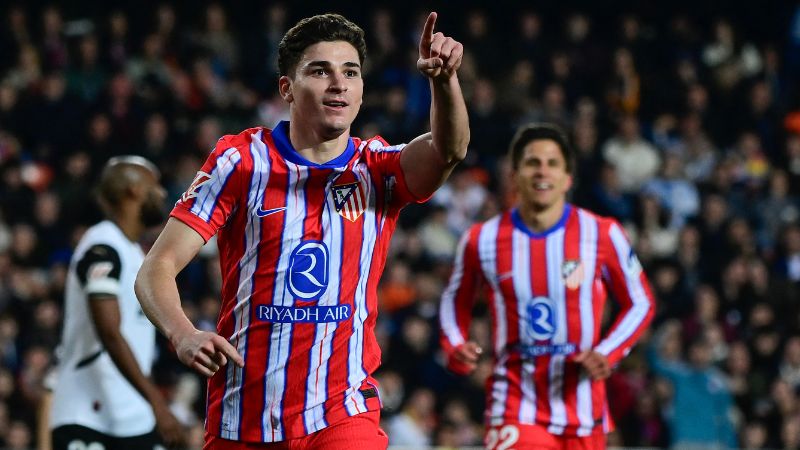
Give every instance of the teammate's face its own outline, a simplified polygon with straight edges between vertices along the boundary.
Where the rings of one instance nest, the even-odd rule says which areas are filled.
[[[566,195],[572,184],[572,177],[567,170],[566,161],[557,143],[549,139],[533,140],[527,144],[523,150],[517,169],[513,173],[514,181],[523,207],[532,208],[537,211],[542,211],[563,204],[566,199]]]
[[[164,207],[164,203],[166,196],[166,192],[163,187],[159,184],[158,179],[150,172],[146,170],[145,182],[147,187],[144,199],[140,211],[142,224],[147,227],[159,225],[166,219],[166,212]]]
[[[355,118],[362,102],[363,82],[358,54],[352,45],[345,41],[318,42],[305,50],[297,66],[293,77],[282,76],[279,84],[282,96],[290,103],[292,125],[303,123],[316,134],[327,139],[332,139],[347,131]]]

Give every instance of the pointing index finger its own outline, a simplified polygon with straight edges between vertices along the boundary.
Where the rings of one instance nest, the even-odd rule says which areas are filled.
[[[422,33],[420,41],[420,50],[423,54],[427,54],[429,50],[430,45],[432,41],[433,32],[437,16],[437,12],[431,12],[427,18]]]

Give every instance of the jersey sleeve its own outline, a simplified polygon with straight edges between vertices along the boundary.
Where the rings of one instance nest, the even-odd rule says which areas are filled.
[[[237,146],[232,144],[228,136],[220,139],[191,184],[176,203],[170,215],[182,221],[196,231],[207,241],[226,223],[244,197],[242,193],[242,156]]]
[[[89,298],[93,295],[107,295],[118,296],[120,290],[121,262],[118,252],[113,247],[103,244],[98,244],[89,248],[82,256],[76,265],[76,274],[84,290]]]
[[[472,319],[472,311],[477,291],[483,279],[483,275],[481,271],[477,245],[480,226],[474,226],[463,235],[458,246],[453,271],[447,287],[443,292],[439,311],[440,333],[440,343],[446,354],[451,355],[456,348],[466,342],[469,338],[469,330]],[[457,373],[466,373],[465,369],[458,366],[458,362],[448,357],[448,368]]]
[[[613,367],[628,353],[652,320],[655,310],[655,304],[649,283],[640,263],[627,238],[618,223],[612,221],[608,227],[607,233],[600,238],[606,240],[604,247],[608,250],[603,252],[603,262],[604,280],[618,302],[621,308],[612,326],[595,350],[607,357]]]
[[[418,198],[411,193],[408,187],[400,162],[400,155],[407,144],[389,145],[381,136],[377,136],[360,143],[361,148],[367,155],[371,170],[375,170],[384,180],[387,196],[392,204],[401,207],[409,203],[422,203],[430,199],[430,196],[422,198]]]

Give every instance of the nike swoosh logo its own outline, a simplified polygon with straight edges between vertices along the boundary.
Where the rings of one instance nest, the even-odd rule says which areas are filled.
[[[281,207],[264,210],[260,206],[256,212],[256,213],[259,217],[263,217],[283,211],[287,208],[285,207]]]

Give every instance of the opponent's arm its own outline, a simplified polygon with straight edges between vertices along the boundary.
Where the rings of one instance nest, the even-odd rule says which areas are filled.
[[[181,425],[171,412],[167,403],[156,386],[142,371],[130,347],[120,331],[121,320],[117,297],[113,295],[98,294],[89,296],[89,302],[91,315],[98,337],[115,365],[125,378],[150,404],[154,412],[158,431],[169,446],[177,446],[183,444],[183,430]]]

